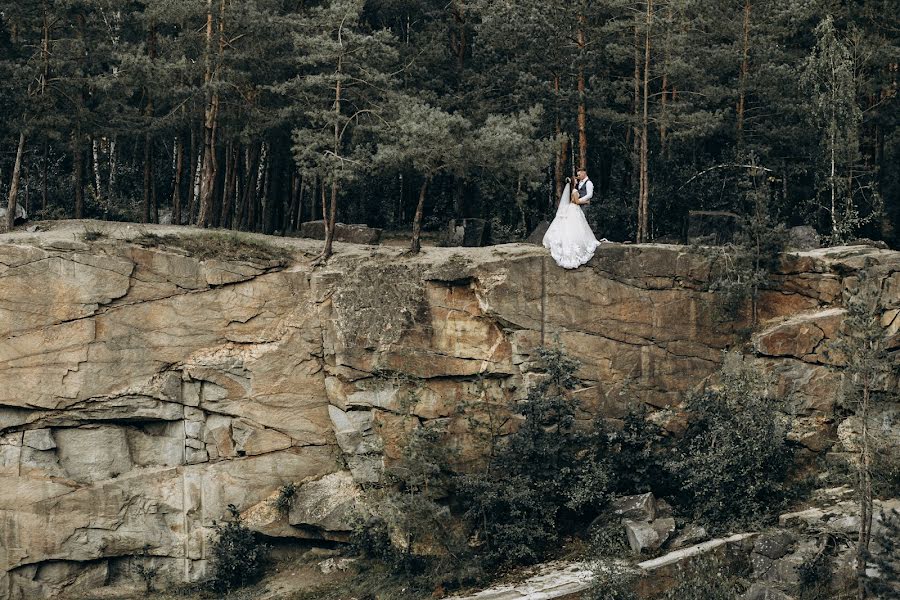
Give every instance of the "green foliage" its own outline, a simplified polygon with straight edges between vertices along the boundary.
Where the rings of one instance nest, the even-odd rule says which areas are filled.
[[[144,583],[146,593],[152,593],[154,590],[154,582],[159,571],[159,567],[153,564],[148,560],[150,547],[146,544],[136,559],[138,561],[134,563],[134,571]]]
[[[787,232],[783,225],[776,222],[771,213],[770,207],[772,194],[768,173],[765,168],[756,165],[756,158],[751,155],[747,161],[751,168],[744,170],[744,176],[738,183],[738,188],[743,195],[743,210],[735,240],[714,253],[717,272],[710,284],[710,290],[715,292],[720,305],[723,320],[734,321],[740,317],[745,307],[750,306],[749,324],[754,327],[758,319],[757,311],[760,291],[766,289],[771,283],[771,275],[777,270],[780,257],[787,243]]]
[[[297,493],[298,487],[295,482],[290,482],[280,487],[278,495],[273,499],[273,505],[281,514],[287,514],[292,506]]]
[[[610,469],[602,438],[604,431],[600,426],[585,432],[575,425],[576,402],[569,393],[579,384],[575,375],[579,364],[560,349],[544,349],[539,352],[545,372],[541,381],[530,389],[520,408],[524,418],[518,430],[497,447],[489,463],[482,472],[462,476],[458,483],[458,495],[474,528],[484,560],[494,564],[526,564],[540,560],[557,545],[561,535],[575,523],[596,512],[607,500],[610,486]]]
[[[691,398],[686,407],[691,416],[691,424],[666,467],[681,489],[676,498],[679,504],[714,530],[723,530],[729,527],[749,527],[778,510],[787,500],[786,476],[792,461],[792,454],[786,444],[784,430],[779,424],[773,401],[767,396],[765,383],[758,372],[738,354],[726,354],[719,388],[706,391]]]
[[[869,562],[878,576],[867,577],[863,583],[870,598],[896,598],[900,593],[900,513],[896,510],[884,511],[880,513],[880,528],[873,538],[873,548],[870,548]]]
[[[210,586],[217,592],[224,592],[254,583],[262,577],[267,561],[268,547],[259,541],[255,533],[246,527],[241,520],[239,510],[233,505],[229,505],[230,520],[214,525],[215,535],[211,542],[210,553],[213,570]]]

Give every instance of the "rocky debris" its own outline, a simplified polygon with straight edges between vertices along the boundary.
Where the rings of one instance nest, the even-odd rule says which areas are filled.
[[[788,595],[774,587],[764,583],[756,582],[740,597],[740,600],[794,600],[793,597]]]
[[[796,226],[788,229],[788,240],[787,244],[788,248],[795,250],[808,250],[817,249],[821,247],[820,237],[816,230],[810,226]]]
[[[709,535],[706,529],[702,526],[689,523],[674,536],[669,543],[669,547],[673,550],[700,543],[708,539]]]
[[[613,514],[620,518],[626,534],[630,547],[635,554],[639,554],[645,550],[653,550],[657,549],[667,542],[676,529],[676,525],[672,508],[665,500],[655,498],[652,493],[617,498],[612,501],[610,508]]]
[[[341,571],[345,571],[351,567],[356,561],[356,559],[350,558],[328,558],[318,563],[318,567],[321,572],[326,575]]]
[[[688,243],[700,243],[712,245],[719,245],[731,242],[739,227],[740,218],[737,214],[724,211],[688,211],[685,227],[685,235]]]
[[[477,218],[452,219],[448,225],[447,238],[447,245],[452,246],[475,247],[485,246],[489,243],[490,235],[490,229],[489,224],[486,220]]]
[[[640,495],[620,497],[613,500],[610,505],[611,511],[616,515],[622,518],[637,521],[652,521],[656,515],[656,500],[652,492]]]
[[[369,227],[362,224],[353,224],[335,223],[334,240],[340,242],[368,245],[376,245],[380,243],[382,233],[381,229]],[[309,238],[319,240],[324,240],[326,236],[324,221],[319,220],[305,222],[301,224],[300,237]]]

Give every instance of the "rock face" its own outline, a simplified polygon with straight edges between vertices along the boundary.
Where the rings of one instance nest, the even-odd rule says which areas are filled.
[[[482,449],[469,427],[490,409],[512,410],[536,375],[536,347],[557,340],[581,363],[579,396],[586,411],[615,417],[628,402],[643,402],[653,409],[674,407],[718,369],[722,350],[734,345],[745,322],[720,323],[715,294],[705,291],[712,269],[709,259],[678,246],[602,246],[588,265],[572,272],[557,268],[542,248],[522,244],[480,249],[434,248],[410,258],[399,248],[341,245],[327,266],[313,269],[303,257],[316,253],[320,244],[302,240],[272,240],[296,251],[294,263],[199,260],[167,248],[143,248],[128,241],[138,230],[91,222],[91,229],[109,229],[107,236],[92,244],[76,241],[85,224],[61,225],[45,233],[0,235],[0,599],[48,597],[81,586],[122,583],[134,576],[128,562],[145,548],[159,568],[159,582],[189,581],[205,576],[211,528],[231,504],[255,514],[259,530],[270,535],[341,539],[358,485],[379,481],[384,464],[398,458],[407,432],[436,420],[448,424],[461,468],[479,461]],[[833,406],[841,359],[830,350],[846,296],[858,286],[857,271],[871,259],[889,311],[900,309],[900,253],[861,247],[817,250],[786,256],[775,289],[764,293],[760,309],[765,321],[755,341],[759,364],[773,375],[777,392],[794,420],[792,439],[814,451],[826,450],[837,438]],[[286,483],[299,486],[293,509],[279,516],[264,508]],[[206,234],[173,227],[158,227],[160,233]],[[669,535],[667,523],[659,523],[658,536]],[[886,313],[887,327],[900,321]]]

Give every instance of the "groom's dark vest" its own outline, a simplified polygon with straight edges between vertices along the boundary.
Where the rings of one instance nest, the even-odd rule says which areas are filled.
[[[589,179],[586,178],[584,181],[580,182],[577,188],[578,193],[580,198],[584,198],[587,193],[587,183]]]

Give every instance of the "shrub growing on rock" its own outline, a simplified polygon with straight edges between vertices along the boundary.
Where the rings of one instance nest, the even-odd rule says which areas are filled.
[[[490,564],[528,564],[542,559],[552,549],[557,547],[560,536],[575,525],[582,527],[608,498],[610,472],[604,428],[598,426],[588,432],[575,426],[577,402],[570,393],[579,384],[575,374],[579,364],[559,349],[542,349],[539,354],[545,370],[544,378],[530,389],[520,408],[524,420],[519,429],[499,445],[482,472],[459,477],[458,496],[474,529],[483,559]]]
[[[263,575],[267,559],[268,547],[258,540],[255,533],[245,526],[236,507],[229,504],[230,520],[215,525],[216,537],[212,540],[211,555],[214,572],[210,584],[215,591],[222,592],[252,584],[260,579]]]
[[[786,477],[792,462],[792,454],[785,441],[785,432],[779,423],[773,400],[767,397],[764,382],[756,371],[737,354],[728,354],[722,370],[720,387],[695,396],[688,401],[687,408],[692,417],[692,422],[666,467],[681,491],[677,499],[681,505],[713,530],[721,530],[731,526],[749,526],[774,513],[785,504],[787,497]]]

